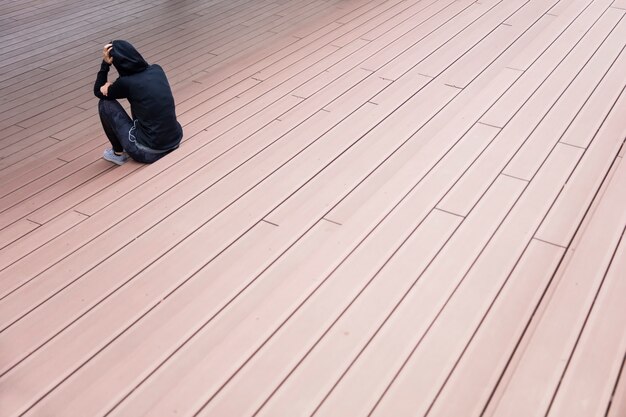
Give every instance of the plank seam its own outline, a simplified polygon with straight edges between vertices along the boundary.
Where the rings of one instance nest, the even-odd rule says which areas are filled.
[[[439,207],[435,207],[434,210],[437,210],[444,213],[457,217],[464,219],[467,217],[460,214],[456,213],[448,210],[445,210]]]
[[[565,249],[567,249],[567,247],[565,246],[563,246],[553,242],[533,236],[533,239],[550,245]]]
[[[323,217],[322,220],[324,220],[328,222],[332,223],[339,226],[343,226],[343,224],[336,221],[330,219],[326,217]]]
[[[509,174],[502,172],[501,171],[500,175],[504,176],[518,180],[523,181],[527,183],[531,181],[530,180],[522,178]]]

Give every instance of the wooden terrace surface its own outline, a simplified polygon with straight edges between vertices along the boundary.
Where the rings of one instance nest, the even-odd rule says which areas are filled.
[[[626,165],[623,161],[626,132],[626,0],[116,0],[0,0],[0,416],[12,416],[233,416],[626,417]],[[185,136],[181,148],[151,166],[128,162],[119,168],[100,158],[106,146],[92,91],[103,45],[112,39],[129,39],[151,63],[161,63],[170,78]]]

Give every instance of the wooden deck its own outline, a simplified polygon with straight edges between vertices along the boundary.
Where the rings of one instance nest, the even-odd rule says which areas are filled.
[[[626,0],[114,0],[0,0],[0,416],[13,416],[237,416],[626,417],[626,162]],[[113,39],[130,39],[150,62],[162,64],[170,78],[185,136],[182,147],[155,164],[115,166],[100,158],[107,142],[100,125],[92,90],[103,44]]]

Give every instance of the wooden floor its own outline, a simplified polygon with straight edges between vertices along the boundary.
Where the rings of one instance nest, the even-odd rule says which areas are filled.
[[[425,416],[434,417],[509,416],[626,417],[626,165],[623,161],[626,135],[626,0],[51,0],[0,0],[0,416],[333,416]],[[119,168],[100,158],[106,145],[92,91],[103,45],[112,39],[129,39],[151,63],[161,63],[170,78],[185,136],[182,148],[151,166],[129,162]]]

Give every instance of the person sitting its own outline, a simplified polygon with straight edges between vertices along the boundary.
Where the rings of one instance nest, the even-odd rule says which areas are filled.
[[[100,99],[98,106],[100,119],[105,133],[111,144],[112,148],[104,151],[103,158],[121,166],[129,157],[140,163],[152,163],[178,148],[183,135],[183,130],[176,117],[174,98],[164,70],[159,65],[147,63],[133,45],[124,40],[114,40],[103,47],[103,60],[94,85],[94,95]],[[115,67],[120,77],[112,83],[106,81],[111,64]],[[127,113],[118,100],[127,99],[130,104],[132,119]]]

